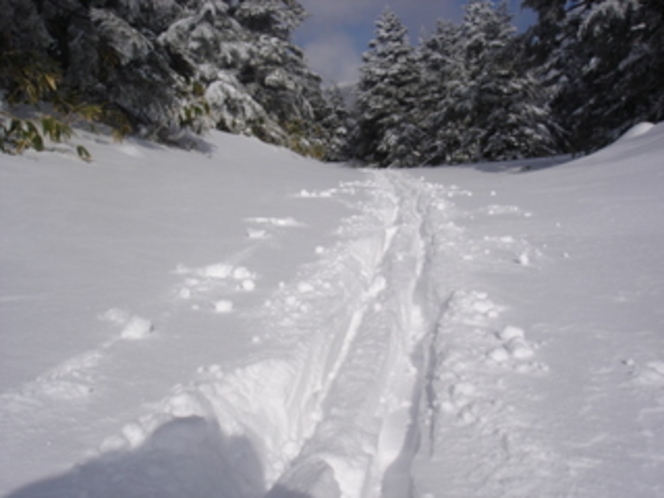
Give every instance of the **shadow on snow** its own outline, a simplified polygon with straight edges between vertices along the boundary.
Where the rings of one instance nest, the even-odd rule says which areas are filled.
[[[131,451],[121,451],[108,454],[78,466],[65,474],[45,479],[26,486],[10,494],[6,498],[70,498],[75,497],[122,498],[258,498],[266,495],[263,469],[257,453],[251,441],[245,437],[228,437],[223,434],[217,423],[198,417],[187,417],[171,421],[158,428],[142,446]],[[282,498],[309,498],[301,493],[281,488],[273,488],[270,495]]]

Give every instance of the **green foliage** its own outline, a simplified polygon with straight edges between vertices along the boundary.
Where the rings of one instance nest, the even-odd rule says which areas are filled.
[[[55,143],[61,143],[69,140],[73,134],[70,124],[51,115],[46,116],[39,119],[20,119],[5,111],[1,111],[0,116],[5,118],[5,122],[0,124],[0,151],[14,155],[19,155],[29,148],[41,152],[45,150],[44,139],[46,138]],[[79,157],[87,162],[91,161],[91,155],[85,147],[78,145],[76,150]]]
[[[205,129],[206,125],[204,118],[210,116],[211,112],[211,107],[205,96],[205,86],[199,82],[194,82],[190,90],[188,96],[191,101],[188,105],[184,105],[181,109],[179,119],[179,124],[181,128],[187,128],[192,130],[198,134],[202,133]]]
[[[145,137],[184,148],[197,142],[192,135],[217,127],[233,133],[252,133],[263,140],[282,145],[296,144],[297,150],[321,149],[320,143],[341,150],[344,135],[336,132],[340,127],[326,121],[330,110],[323,96],[320,78],[306,67],[303,52],[291,42],[293,31],[307,16],[299,0],[186,1],[178,0],[141,2],[72,0],[4,0],[9,8],[0,38],[0,85],[10,105],[49,103],[49,114],[69,125],[78,118],[95,124],[100,121],[113,126],[115,139],[133,130]],[[291,141],[287,131],[278,123],[298,118],[307,124]],[[46,126],[55,138],[68,139],[48,122]],[[40,122],[34,122],[42,135]],[[319,124],[322,132],[314,131]]]
[[[294,119],[282,125],[288,136],[288,148],[301,155],[314,158],[320,160],[324,160],[327,155],[327,149],[323,141],[310,138],[312,133],[307,133],[307,129],[305,123],[300,119]],[[313,134],[322,134],[322,130],[316,129]]]
[[[109,111],[103,105],[81,102],[76,95],[64,93],[61,86],[62,75],[53,61],[30,52],[5,52],[0,55],[0,66],[3,70],[3,85],[9,88],[5,98],[8,108],[0,108],[0,151],[10,154],[20,154],[29,148],[40,152],[45,150],[45,138],[54,143],[68,142],[74,134],[72,126],[76,122],[81,120],[91,123],[102,121],[106,119],[115,121],[117,125],[113,127],[113,135],[116,140],[122,139],[131,128],[123,115]],[[17,116],[16,107],[26,104],[32,113],[39,112],[44,103],[49,103],[49,110],[38,117],[26,118]],[[76,149],[78,156],[85,161],[91,161],[91,155],[85,147],[78,145]]]
[[[43,135],[46,136],[53,141],[57,143],[70,139],[73,133],[73,131],[69,125],[53,116],[47,116],[41,119],[41,126]]]
[[[38,129],[32,121],[15,118],[10,118],[8,124],[4,123],[0,123],[0,151],[12,154],[20,154],[26,149],[31,148],[41,152],[44,148],[43,139]],[[3,117],[7,114],[2,112]]]
[[[92,159],[91,155],[87,149],[83,146],[79,145],[76,148],[77,153],[80,158],[89,163]]]
[[[8,90],[6,97],[7,102],[12,105],[22,103],[34,105],[53,96],[57,92],[61,79],[61,74],[56,65],[49,59],[32,52],[25,52],[9,51],[0,54],[0,68],[2,68],[2,81]]]
[[[251,134],[263,142],[276,144],[280,143],[270,134],[268,123],[264,117],[260,116],[258,117],[247,121],[248,128],[251,132]]]

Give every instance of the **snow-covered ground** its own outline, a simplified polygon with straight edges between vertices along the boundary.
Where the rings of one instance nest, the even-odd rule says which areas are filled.
[[[185,152],[130,140],[116,145],[102,136],[78,134],[96,160],[87,165],[65,151],[0,158],[0,495],[10,497],[167,497],[290,498],[655,497],[664,495],[664,231],[664,126],[642,126],[604,151],[575,161],[551,160],[468,167],[370,171],[317,163],[252,139],[215,133],[208,137],[208,153]]]

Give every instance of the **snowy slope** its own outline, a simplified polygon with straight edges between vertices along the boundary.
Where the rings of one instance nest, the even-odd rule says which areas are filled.
[[[132,141],[113,145],[102,137],[80,136],[96,160],[88,166],[65,152],[0,158],[0,494],[13,497],[69,496],[394,497],[658,496],[664,493],[664,381],[664,267],[658,255],[663,241],[664,127],[642,127],[596,155],[553,167],[554,161],[401,171],[364,171],[317,163],[247,138],[212,133],[207,154],[189,153]]]
[[[496,318],[471,312],[454,297],[450,314],[442,321],[441,376],[435,390],[446,416],[437,418],[431,452],[422,459],[420,490],[433,492],[449,487],[441,496],[661,496],[664,492],[664,432],[664,313],[661,308],[664,274],[660,248],[664,232],[661,214],[664,210],[664,128],[660,125],[643,135],[622,141],[592,156],[554,168],[521,174],[485,174],[480,178],[471,170],[454,178],[476,194],[458,201],[467,240],[479,249],[474,272],[491,302],[502,308]]]

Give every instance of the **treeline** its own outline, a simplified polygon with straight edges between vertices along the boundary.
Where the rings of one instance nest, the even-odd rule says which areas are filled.
[[[523,4],[538,13],[538,22],[521,38],[529,66],[536,69],[541,82],[551,93],[550,105],[555,119],[565,132],[564,150],[572,152],[589,152],[605,145],[634,124],[643,121],[660,122],[664,117],[664,4],[661,0],[523,0]]]
[[[664,114],[664,4],[661,0],[524,0],[524,6],[535,10],[539,19],[525,34],[517,34],[505,4],[484,0],[469,0],[461,24],[439,21],[435,29],[413,46],[400,19],[388,9],[377,19],[375,36],[366,52],[354,104],[348,110],[338,89],[325,91],[318,76],[309,70],[301,50],[292,43],[292,33],[307,15],[297,0],[0,0],[0,149],[16,153],[27,147],[43,148],[42,134],[56,140],[70,135],[72,121],[81,118],[109,123],[119,135],[131,133],[185,147],[195,147],[199,133],[212,129],[247,134],[325,160],[355,159],[375,165],[400,167],[506,159],[592,151],[607,144],[636,121],[661,121]],[[17,105],[46,103],[51,107],[41,121],[18,117]]]
[[[291,42],[292,31],[306,18],[304,10],[296,0],[0,0],[0,86],[7,104],[41,101],[57,104],[55,108],[95,109],[95,117],[108,122],[117,129],[185,147],[195,146],[197,133],[213,128],[236,133],[251,134],[269,142],[288,146],[301,153],[325,159],[337,159],[341,131],[334,121],[335,113],[321,86],[321,79],[307,68],[302,51]],[[6,125],[0,133],[5,149],[11,151],[12,138]],[[3,115],[10,118],[11,109],[4,108]]]
[[[418,46],[411,46],[405,27],[393,12],[386,10],[376,23],[376,36],[364,58],[354,114],[357,123],[352,136],[352,149],[360,159],[382,166],[404,166],[498,160],[566,153],[588,152],[604,146],[638,121],[661,121],[664,117],[664,5],[661,0],[524,0],[524,5],[537,11],[538,21],[525,33],[517,36],[505,3],[496,3],[486,0],[469,0],[461,25],[440,21],[433,33],[423,37]]]

